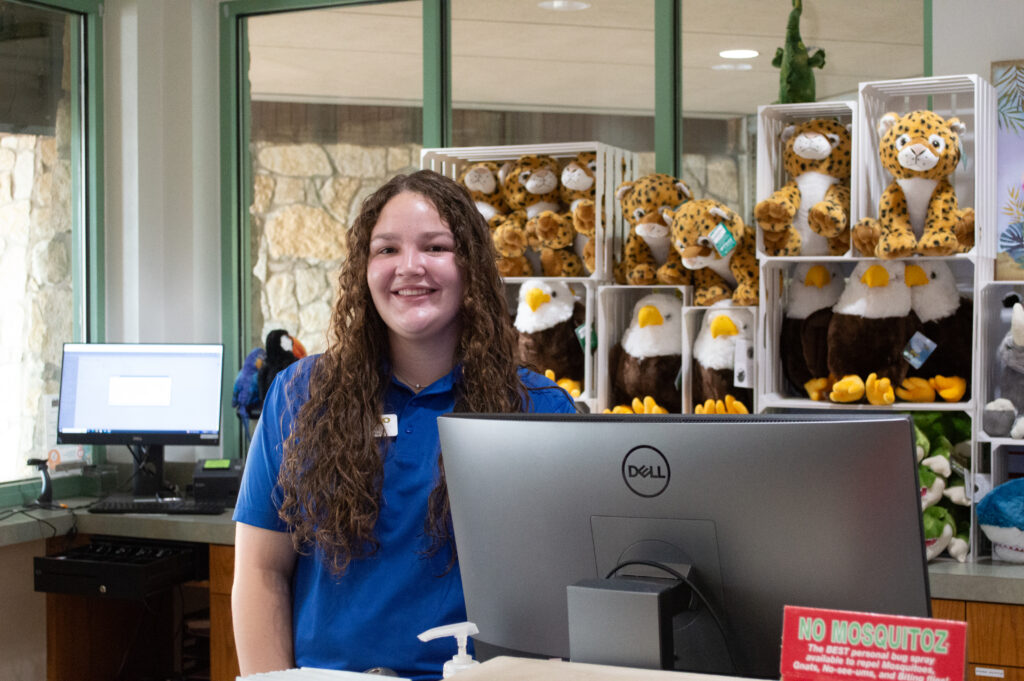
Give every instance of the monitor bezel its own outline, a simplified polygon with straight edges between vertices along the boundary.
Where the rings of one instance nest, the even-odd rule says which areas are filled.
[[[63,345],[62,353],[60,395],[62,397],[65,379],[64,368],[68,351],[87,346],[98,352],[108,349],[114,351],[125,348],[144,348],[150,350],[165,348],[170,352],[176,349],[187,348],[198,351],[203,349],[216,350],[220,359],[220,378],[217,382],[218,389],[217,402],[217,429],[215,433],[204,431],[158,431],[122,430],[107,432],[83,432],[62,430],[59,407],[58,411],[56,440],[57,444],[92,445],[118,445],[141,446],[159,445],[182,446],[216,446],[220,445],[224,424],[223,406],[224,384],[224,344],[191,342],[185,343],[91,343],[69,342]]]

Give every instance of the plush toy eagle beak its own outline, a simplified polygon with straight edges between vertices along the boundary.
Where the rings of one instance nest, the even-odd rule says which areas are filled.
[[[905,284],[910,287],[927,284],[929,280],[928,277],[923,268],[918,265],[908,265],[905,269]]]
[[[723,335],[738,335],[738,330],[734,322],[725,314],[714,317],[710,326],[710,331],[713,338],[717,338]]]
[[[829,284],[832,279],[826,267],[822,265],[815,265],[809,269],[805,277],[804,284],[807,286],[814,286],[820,289]]]
[[[880,265],[873,265],[865,271],[861,278],[861,282],[870,287],[883,287],[888,285],[889,281],[889,276],[885,268]]]
[[[638,317],[638,324],[640,328],[653,325],[662,325],[664,322],[664,318],[655,306],[651,305],[646,305],[639,310]]]
[[[531,288],[526,294],[525,299],[531,310],[535,313],[541,305],[550,301],[551,297],[538,288]]]

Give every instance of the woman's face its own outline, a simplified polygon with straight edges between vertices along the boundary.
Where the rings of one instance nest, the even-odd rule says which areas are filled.
[[[406,191],[395,196],[386,203],[371,234],[367,272],[367,281],[375,307],[392,335],[407,340],[425,343],[450,341],[454,344],[459,332],[458,317],[463,295],[463,279],[455,257],[455,237],[429,200],[420,194]]]

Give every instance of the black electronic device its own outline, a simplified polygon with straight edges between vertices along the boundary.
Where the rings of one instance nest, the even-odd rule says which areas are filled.
[[[193,476],[193,493],[197,501],[205,501],[234,507],[236,501],[241,482],[243,466],[239,459],[206,459],[196,461]]]
[[[134,460],[133,493],[140,497],[152,497],[164,492],[163,474],[164,446],[169,445],[218,445],[220,436],[223,346],[219,344],[140,344],[66,343],[63,349],[57,440],[61,444],[125,444],[132,452]]]
[[[176,498],[142,498],[124,495],[115,495],[101,500],[90,506],[88,510],[93,513],[108,514],[125,514],[130,513],[153,514],[193,515],[219,515],[224,512],[226,508],[224,503],[217,501]]]
[[[59,554],[34,558],[34,591],[92,596],[105,598],[141,600],[153,594],[186,581],[206,579],[208,575],[208,548],[206,544],[97,536],[88,544],[72,548]]]

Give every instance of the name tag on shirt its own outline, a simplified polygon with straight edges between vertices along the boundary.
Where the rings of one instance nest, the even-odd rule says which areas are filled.
[[[398,433],[398,421],[397,414],[384,414],[381,418],[381,422],[374,430],[374,437],[396,437]]]

